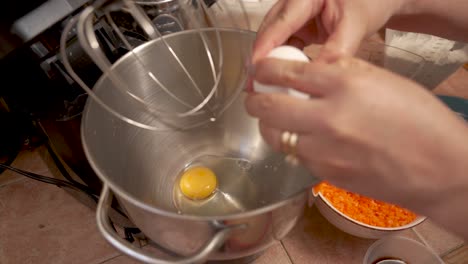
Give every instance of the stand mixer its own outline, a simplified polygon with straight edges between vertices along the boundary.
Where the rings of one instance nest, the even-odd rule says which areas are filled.
[[[152,20],[138,2],[129,1],[98,1],[83,10],[78,18],[72,18],[65,28],[61,38],[61,54],[64,61],[64,66],[72,78],[95,100],[115,116],[141,128],[158,131],[172,129],[189,129],[214,120],[226,109],[239,92],[241,88],[230,91],[218,88],[224,63],[223,58],[223,49],[217,25],[217,18],[211,10],[215,8],[223,10],[222,1],[215,2],[209,6],[204,1],[177,1],[180,19],[169,14],[160,15]],[[114,107],[109,106],[110,102],[105,102],[94,93],[80,78],[74,71],[68,60],[68,55],[64,49],[68,33],[76,23],[79,42],[89,56],[101,70],[105,74],[109,75],[117,92],[127,95],[130,104],[136,104],[147,114],[148,120],[142,121],[121,112]],[[103,13],[102,18],[107,20],[116,36],[134,58],[146,70],[147,77],[141,81],[149,82],[151,87],[146,87],[144,91],[136,91],[132,86],[136,84],[129,83],[113,73],[110,69],[112,64],[102,49],[93,29],[95,13]],[[176,89],[167,85],[159,72],[144,65],[144,58],[138,57],[138,53],[134,51],[135,46],[130,42],[133,38],[128,38],[121,26],[117,25],[112,16],[117,12],[124,12],[134,19],[133,26],[142,34],[143,41],[160,40],[165,46],[161,48],[153,59],[163,60],[167,67],[176,74],[180,80],[177,86],[185,86]],[[211,80],[197,79],[197,70],[191,65],[186,65],[164,36],[166,28],[182,29],[182,24],[186,24],[185,30],[193,30],[197,32],[196,38],[200,38],[203,44],[203,49],[193,51],[200,55],[196,60],[207,60],[211,73]],[[207,38],[205,33],[201,29],[209,27],[217,31],[216,38]],[[243,10],[246,25],[249,25],[248,15],[244,9],[242,1],[237,1]],[[244,58],[248,58],[250,49],[245,47],[241,53]],[[164,24],[157,26],[153,24],[164,19]],[[233,18],[233,29],[238,26]],[[228,9],[224,9],[226,14],[231,15]],[[149,2],[143,2],[145,7]]]

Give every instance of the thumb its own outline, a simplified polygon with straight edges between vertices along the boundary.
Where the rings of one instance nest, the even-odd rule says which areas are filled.
[[[270,58],[266,58],[259,61],[256,65],[253,78],[260,83],[267,85],[272,85],[282,87],[289,87],[308,94],[314,97],[322,97],[329,93],[333,92],[337,88],[341,86],[341,77],[342,69],[333,64],[314,62],[309,63],[287,60],[282,60]]]
[[[256,40],[254,44],[254,48],[252,56],[252,62],[255,63],[266,55],[273,48],[286,42],[290,36],[291,36],[312,18],[316,16],[321,9],[321,5],[319,1],[286,0],[278,3],[284,3],[283,5],[277,4],[267,15],[261,29],[257,34]]]

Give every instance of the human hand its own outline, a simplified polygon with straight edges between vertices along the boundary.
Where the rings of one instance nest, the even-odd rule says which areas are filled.
[[[250,94],[245,101],[249,115],[259,118],[261,134],[264,138],[275,150],[280,151],[281,134],[285,130],[299,134],[296,153],[301,164],[307,168],[316,176],[340,187],[378,199],[398,204],[425,214],[441,201],[449,201],[454,193],[468,193],[467,163],[468,149],[466,142],[468,130],[464,122],[429,92],[414,82],[360,60],[347,57],[343,57],[333,62],[318,62],[306,63],[268,59],[258,61],[253,78],[262,83],[294,88],[313,96],[308,100],[298,99],[282,94]]]
[[[390,17],[404,9],[411,0],[393,0],[389,1],[359,0],[348,1],[344,0],[278,0],[265,17],[258,31],[251,62],[255,63],[260,59],[266,56],[270,50],[285,43],[301,48],[311,43],[325,43],[318,58],[334,57],[338,54],[353,54],[358,48],[361,41],[366,37],[375,33],[386,24]]]

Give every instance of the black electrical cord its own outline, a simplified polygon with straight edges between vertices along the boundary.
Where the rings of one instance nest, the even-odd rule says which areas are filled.
[[[99,196],[99,193],[96,193],[96,191],[80,183],[73,179],[61,162],[58,157],[53,150],[49,143],[46,142],[45,144],[50,155],[56,166],[65,179],[69,181],[70,183],[74,184],[79,185],[82,187],[88,188],[94,195]]]
[[[97,203],[99,199],[99,195],[95,194],[95,191],[91,189],[87,186],[75,181],[70,182],[49,177],[26,171],[10,166],[6,164],[0,163],[0,168],[7,169],[19,174],[27,177],[31,179],[39,181],[45,183],[55,185],[60,188],[65,187],[73,189],[84,193],[90,197],[93,201]],[[129,217],[118,208],[113,208],[115,211],[125,217]]]
[[[88,187],[75,181],[71,182],[61,180],[49,177],[26,171],[4,164],[0,162],[0,168],[7,169],[19,174],[27,177],[31,179],[39,181],[45,183],[55,185],[60,188],[65,187],[80,191],[86,194],[97,203],[99,199],[99,196],[95,195],[93,191]],[[124,230],[124,239],[132,243],[135,241],[133,235],[136,234],[141,233],[141,230],[137,228],[133,228],[126,227]],[[182,255],[176,253],[152,241],[151,245],[157,248],[163,252],[171,256],[176,257],[182,257]],[[114,208],[114,210],[126,217],[126,216],[123,212],[119,210]],[[110,218],[114,231],[117,232],[114,225],[112,220]]]
[[[45,176],[30,172],[19,169],[2,163],[0,163],[0,168],[2,168],[7,169],[19,174],[27,177],[31,179],[54,185],[61,188],[64,187],[70,188],[75,190],[80,191],[86,194],[92,199],[96,202],[98,201],[98,198],[90,188],[86,186],[75,181],[76,182],[70,182],[57,179]]]
[[[5,165],[9,165],[13,163],[13,162],[16,158],[19,152],[20,151],[15,151],[13,152],[8,154],[7,160],[5,161],[4,162]],[[5,169],[4,168],[0,168],[0,174],[4,172]]]

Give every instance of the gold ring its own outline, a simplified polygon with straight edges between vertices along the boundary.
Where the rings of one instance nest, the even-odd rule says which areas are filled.
[[[298,134],[293,132],[289,138],[288,147],[289,145],[289,153],[293,155],[296,155],[296,149],[298,141]]]
[[[281,147],[283,152],[287,154],[285,160],[289,163],[293,165],[297,165],[298,164],[298,160],[296,156],[296,149],[299,137],[297,133],[292,133],[288,131],[284,131],[281,136]]]
[[[291,135],[292,134],[288,131],[284,131],[281,136],[281,148],[283,152],[288,154],[289,152],[289,142]]]

